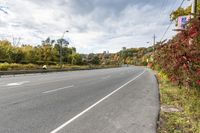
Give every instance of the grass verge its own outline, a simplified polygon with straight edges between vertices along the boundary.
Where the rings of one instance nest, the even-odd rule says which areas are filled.
[[[159,125],[158,130],[159,133],[200,133],[200,91],[199,91],[195,89],[188,89],[184,88],[180,89],[177,85],[172,84],[167,78],[166,76],[159,72],[158,77],[159,81],[160,85],[159,84],[160,90],[161,106],[160,117],[160,121]]]

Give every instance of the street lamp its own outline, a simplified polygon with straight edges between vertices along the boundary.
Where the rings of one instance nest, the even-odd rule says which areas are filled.
[[[66,30],[61,37],[60,42],[60,68],[62,68],[62,46],[63,40],[65,33],[69,32],[70,31]]]

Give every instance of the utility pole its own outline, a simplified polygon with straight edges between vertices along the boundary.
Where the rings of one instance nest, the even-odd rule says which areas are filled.
[[[193,19],[196,15],[197,13],[197,2],[198,4],[197,0],[193,0],[192,9],[191,11]]]
[[[154,33],[153,40],[153,45],[155,46],[156,41],[156,37]]]
[[[153,58],[155,55],[155,49],[156,39],[156,35],[154,33],[153,40]]]
[[[154,33],[153,40],[153,49],[155,53],[155,49],[156,39],[156,35]]]

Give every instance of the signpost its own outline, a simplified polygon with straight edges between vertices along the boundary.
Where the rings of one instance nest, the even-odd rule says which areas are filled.
[[[184,30],[185,29],[188,22],[190,21],[191,17],[192,16],[188,15],[186,16],[182,16],[178,17],[178,29],[183,29]]]

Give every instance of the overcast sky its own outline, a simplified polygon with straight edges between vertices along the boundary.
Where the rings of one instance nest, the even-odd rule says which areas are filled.
[[[171,11],[179,6],[182,0],[0,0],[0,6],[9,7],[4,9],[9,13],[7,14],[0,11],[0,39],[8,39],[11,41],[14,36],[16,38],[20,37],[22,38],[20,42],[24,44],[41,44],[41,41],[48,37],[55,38],[60,38],[65,30],[70,30],[64,37],[70,42],[70,46],[76,47],[78,52],[82,53],[101,52],[105,51],[116,52],[120,50],[123,47],[131,48],[132,47],[145,47],[152,45],[153,35],[155,32],[157,41],[160,41],[162,35],[169,24],[169,15]],[[170,29],[165,38],[169,38],[176,33]],[[191,1],[185,1],[184,6],[190,5]]]

